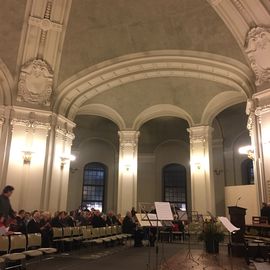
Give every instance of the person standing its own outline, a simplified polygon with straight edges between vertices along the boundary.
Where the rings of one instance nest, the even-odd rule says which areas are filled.
[[[2,213],[6,223],[7,223],[9,219],[15,219],[15,212],[12,208],[11,206],[10,199],[9,199],[11,196],[15,188],[9,185],[3,189],[1,196],[0,194],[0,213]]]

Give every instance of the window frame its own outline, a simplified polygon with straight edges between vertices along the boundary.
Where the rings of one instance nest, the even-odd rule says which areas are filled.
[[[179,189],[180,193],[183,189],[184,190],[185,196],[185,201],[169,201],[171,203],[174,204],[185,204],[186,206],[186,210],[188,209],[187,190],[187,170],[185,166],[181,164],[175,163],[171,163],[166,165],[162,168],[162,179],[163,191],[162,198],[164,202],[168,202],[168,201],[169,200],[165,200],[166,198],[166,188],[170,188]],[[181,187],[183,186],[165,185],[166,179],[165,180],[166,174],[165,176],[166,170],[167,169],[171,167],[173,167],[177,168],[178,166],[179,172],[181,172],[183,174],[184,188]]]
[[[82,189],[81,206],[83,206],[86,204],[96,202],[101,202],[102,204],[102,210],[104,213],[105,209],[105,196],[106,192],[107,174],[107,166],[104,164],[100,162],[90,162],[85,165],[83,171],[83,182]],[[91,166],[93,169],[95,168],[99,168],[100,170],[92,170],[93,171],[103,171],[104,173],[103,181],[103,185],[89,184],[85,184],[86,182],[85,175],[85,171],[87,170],[91,171],[91,170]],[[84,200],[84,188],[87,187],[99,187],[101,186],[103,187],[102,200],[103,201],[95,200]]]

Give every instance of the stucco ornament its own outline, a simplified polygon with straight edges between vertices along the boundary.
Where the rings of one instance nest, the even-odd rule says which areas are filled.
[[[257,27],[250,30],[247,36],[247,45],[246,52],[248,56],[251,63],[251,67],[255,73],[256,77],[256,85],[258,86],[266,82],[270,82],[270,29],[259,27]]]
[[[18,89],[18,94],[17,101],[24,101],[29,103],[50,106],[50,99],[52,91],[53,73],[49,65],[45,62],[41,60],[34,60],[28,62],[22,67],[19,80]]]

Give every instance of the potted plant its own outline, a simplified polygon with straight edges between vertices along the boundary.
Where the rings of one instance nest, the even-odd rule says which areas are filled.
[[[224,239],[224,234],[225,236],[223,229],[222,224],[216,220],[212,219],[208,220],[205,220],[203,223],[202,231],[199,235],[199,239],[205,242],[205,244],[206,252],[211,253],[218,253],[219,251],[219,243],[223,241]]]

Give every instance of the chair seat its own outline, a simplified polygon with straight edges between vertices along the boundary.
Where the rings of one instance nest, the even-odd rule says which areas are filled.
[[[38,250],[46,254],[50,254],[58,252],[57,251],[57,249],[53,248],[39,248]]]
[[[78,237],[74,237],[72,238],[76,241],[81,241],[83,239],[82,236],[76,236]]]
[[[6,254],[2,256],[4,258],[8,260],[13,261],[22,260],[26,258],[26,255],[22,253],[14,253],[10,254]]]
[[[103,242],[103,240],[101,239],[94,239],[90,241],[90,242],[98,244],[102,244]]]
[[[72,242],[73,240],[73,238],[62,238],[62,241],[67,242]]]
[[[43,253],[41,251],[37,250],[27,250],[29,251],[24,251],[23,254],[27,255],[25,256],[33,257],[37,257],[43,255]]]

